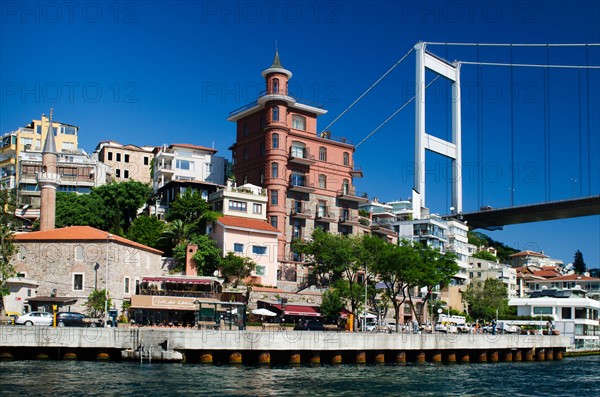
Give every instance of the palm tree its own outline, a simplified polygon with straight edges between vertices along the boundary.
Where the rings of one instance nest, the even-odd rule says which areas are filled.
[[[168,224],[160,239],[171,243],[175,246],[188,241],[194,233],[195,229],[193,225],[185,224],[181,219],[176,219]]]

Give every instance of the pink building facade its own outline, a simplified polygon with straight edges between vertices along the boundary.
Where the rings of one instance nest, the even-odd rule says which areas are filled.
[[[231,147],[234,173],[239,183],[251,183],[265,188],[268,192],[267,219],[271,225],[280,231],[278,249],[278,283],[302,283],[308,276],[308,270],[303,265],[303,258],[291,249],[291,241],[309,238],[314,228],[318,227],[331,232],[345,234],[357,234],[364,229],[358,220],[358,205],[368,201],[365,195],[356,192],[352,178],[361,177],[362,173],[353,165],[354,146],[344,139],[333,139],[329,132],[317,132],[317,118],[327,112],[320,107],[306,104],[290,96],[288,92],[288,82],[293,74],[281,65],[278,54],[276,54],[273,64],[262,72],[266,85],[266,90],[256,101],[231,113],[229,120],[237,123],[236,143]]]

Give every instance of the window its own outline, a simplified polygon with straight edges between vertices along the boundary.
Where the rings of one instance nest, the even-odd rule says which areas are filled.
[[[72,142],[63,142],[62,147],[63,150],[71,150],[75,148],[74,143]]]
[[[327,215],[327,210],[326,203],[321,201],[318,203],[317,212],[318,217],[326,217]]]
[[[273,89],[272,93],[276,94],[279,93],[279,79],[275,78],[272,80],[273,84]]]
[[[83,261],[84,259],[84,250],[82,246],[78,246],[76,247],[75,248],[75,261]]]
[[[257,203],[253,204],[253,213],[256,214],[261,214],[262,212],[262,204],[255,204]]]
[[[263,246],[253,246],[252,249],[253,254],[260,255],[266,255],[267,251],[267,247]]]
[[[278,106],[274,106],[272,109],[272,121],[275,122],[279,121],[279,108]]]
[[[349,166],[349,153],[345,152],[343,154],[343,165],[348,166]]]
[[[193,161],[185,160],[178,159],[177,161],[176,159],[176,167],[177,169],[193,171],[194,169],[194,163]]]
[[[121,169],[115,169],[115,177],[120,178],[121,175],[120,170]]]
[[[563,307],[562,309],[561,318],[564,319],[572,319],[572,312],[571,307]]]
[[[273,227],[278,228],[278,217],[276,216],[270,216],[270,223]]]
[[[271,166],[271,178],[278,178],[278,163],[273,162]]]
[[[243,253],[243,244],[239,243],[234,243],[234,252]]]
[[[124,170],[124,178],[127,179],[129,178],[129,172],[128,170]]]
[[[130,158],[129,154],[124,154],[124,162],[129,163],[129,158]]]
[[[272,138],[272,149],[278,149],[279,147],[279,134],[275,133],[273,133]]]
[[[265,142],[263,141],[261,141],[259,145],[259,150],[260,156],[264,156],[265,152]]]
[[[264,170],[261,169],[259,172],[259,179],[261,186],[264,182]]]
[[[33,138],[21,138],[21,141],[24,146],[28,146],[27,145],[31,146],[33,143]]]
[[[255,269],[255,274],[258,276],[265,276],[266,274],[266,267],[264,266],[259,266],[257,265]]]
[[[124,280],[124,292],[125,294],[129,294],[130,292],[130,279],[129,277],[125,277]]]
[[[82,291],[83,289],[83,274],[79,273],[75,273],[77,274],[73,274],[73,290],[78,291]]]
[[[305,130],[306,128],[306,118],[300,115],[293,115],[292,118],[292,127],[295,129],[301,130]]]
[[[534,307],[533,310],[533,314],[536,315],[551,315],[553,314],[553,310],[552,307]]]
[[[144,165],[149,165],[149,158],[145,156],[143,161]]]
[[[213,171],[213,164],[211,163],[205,163],[206,172],[208,173],[212,173]]]
[[[260,128],[263,129],[266,124],[266,118],[265,114],[262,114],[260,118]]]
[[[248,126],[246,122],[244,122],[243,127],[243,135],[246,136],[248,135]]]
[[[296,239],[300,239],[302,236],[302,229],[301,224],[299,220],[295,220],[293,224],[293,238]]]
[[[236,211],[245,212],[247,211],[247,203],[245,202],[236,201],[230,200],[229,203],[229,209],[232,210]]]
[[[247,148],[243,148],[243,159],[244,161],[248,160],[249,157],[248,154]]]
[[[121,155],[120,153],[116,153],[116,161],[119,162],[121,161]]]
[[[113,154],[112,152],[108,152],[108,156],[106,157],[108,157],[108,161],[112,161],[113,159]]]
[[[350,194],[350,187],[349,182],[346,178],[345,180],[344,178],[342,186],[342,190],[344,195]]]
[[[305,174],[298,172],[293,171],[291,175],[291,185],[294,186],[308,186],[307,183]]]
[[[303,143],[297,142],[293,142],[292,144],[291,153],[292,157],[303,158],[305,158],[305,146]]]
[[[319,188],[322,189],[326,189],[326,176],[322,174],[320,175],[319,176]]]
[[[278,191],[276,190],[270,190],[270,201],[271,205],[278,205]]]
[[[327,149],[324,147],[320,147],[319,150],[319,160],[322,161],[327,161]]]

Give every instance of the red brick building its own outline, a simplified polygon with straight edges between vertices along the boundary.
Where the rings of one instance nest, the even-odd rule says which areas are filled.
[[[290,250],[291,240],[309,237],[316,226],[332,232],[346,234],[357,234],[362,228],[358,221],[358,204],[368,201],[365,195],[356,193],[352,178],[362,177],[361,171],[354,167],[354,146],[344,139],[333,139],[329,132],[317,132],[317,118],[327,112],[322,107],[306,104],[288,94],[288,82],[293,73],[283,67],[276,52],[273,64],[262,72],[267,88],[254,102],[232,112],[227,120],[236,122],[236,143],[232,146],[233,170],[239,184],[251,183],[266,188],[268,192],[267,220],[282,233],[279,237],[278,252],[279,267],[278,282],[302,283],[308,275],[302,264],[302,258]]]

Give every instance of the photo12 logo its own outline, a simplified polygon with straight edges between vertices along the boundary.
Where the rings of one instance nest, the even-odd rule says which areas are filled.
[[[39,23],[63,23],[67,24],[108,22],[130,24],[139,22],[140,3],[136,2],[110,1],[102,1],[98,2],[88,1],[2,1],[0,5],[0,19],[2,23],[15,22],[24,24]]]
[[[23,82],[9,81],[2,83],[1,94],[1,102],[6,103],[12,101],[19,101],[23,103],[38,103],[42,102],[51,103],[65,102],[70,103],[97,103],[104,99],[117,103],[139,103],[138,95],[140,88],[136,82],[114,82],[106,84],[102,84],[97,82]]]

